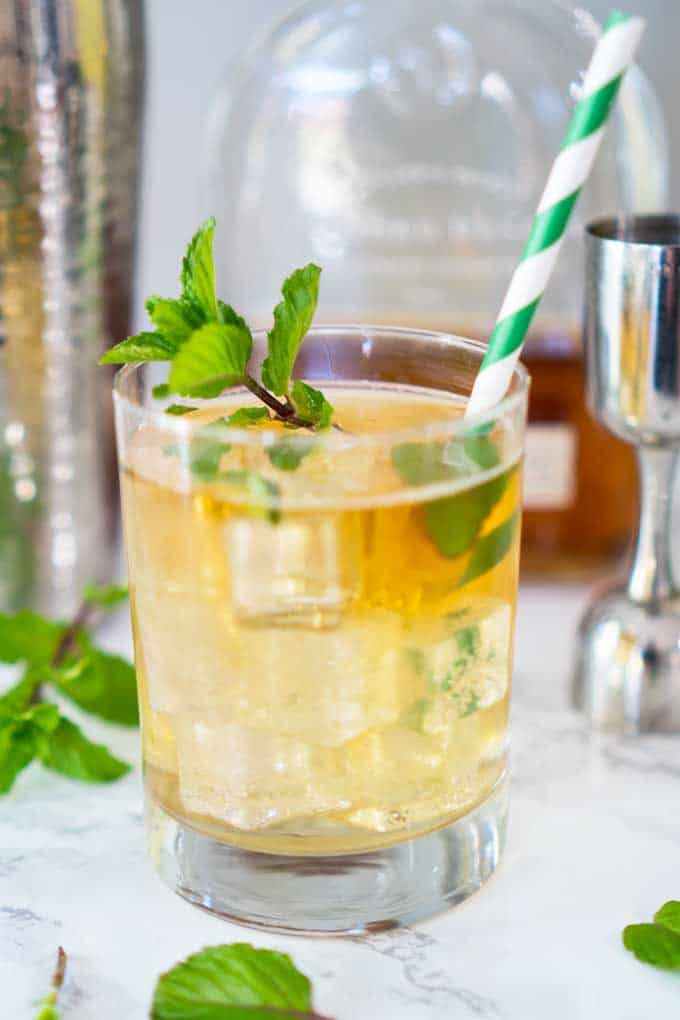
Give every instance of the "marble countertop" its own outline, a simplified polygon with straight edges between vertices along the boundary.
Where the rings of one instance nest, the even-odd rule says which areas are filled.
[[[673,738],[592,738],[568,705],[568,679],[575,626],[587,598],[584,589],[527,588],[521,595],[513,717],[513,794],[508,849],[496,876],[464,905],[417,927],[360,939],[320,940],[275,936],[234,926],[204,914],[170,892],[154,874],[145,852],[139,770],[108,788],[83,787],[34,768],[27,770],[10,796],[0,801],[0,1014],[14,1020],[33,1017],[32,1002],[46,993],[58,944],[69,953],[69,970],[61,1001],[64,1020],[142,1020],[147,1016],[156,976],[203,945],[248,940],[259,946],[285,949],[314,983],[316,1009],[338,1020],[638,1020],[648,1016],[680,1016],[680,978],[641,965],[621,947],[620,932],[625,923],[648,919],[665,899],[680,898],[680,740]],[[88,722],[88,730],[131,759],[137,755],[137,735]],[[130,650],[129,630],[123,613],[101,637],[111,649]]]

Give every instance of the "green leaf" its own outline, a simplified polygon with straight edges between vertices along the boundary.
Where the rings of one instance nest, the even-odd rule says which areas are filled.
[[[133,336],[129,337],[108,350],[100,359],[98,364],[120,364],[134,362],[165,361],[171,361],[177,352],[179,346],[159,333],[151,332],[143,332]]]
[[[395,446],[391,453],[392,464],[402,479],[412,485],[424,485],[457,478],[468,477],[481,470],[488,470],[500,464],[500,455],[495,444],[486,437],[467,438],[462,440],[456,437],[445,444],[438,442],[408,443]]]
[[[164,399],[170,395],[170,387],[166,384],[160,384],[153,387],[152,392],[153,397],[157,399]]]
[[[219,322],[237,327],[243,331],[250,333],[249,328],[244,318],[238,315],[233,308],[222,301],[218,299],[217,304],[217,317]]]
[[[277,523],[280,519],[280,489],[274,482],[253,471],[245,470],[232,470],[221,473],[220,478],[226,482],[244,488],[250,496],[252,500],[249,508],[254,512],[263,514],[273,523]]]
[[[459,476],[460,472],[444,461],[444,445],[437,442],[427,443],[409,443],[401,444],[393,448],[391,452],[391,458],[393,466],[401,478],[409,484],[419,486],[448,480]]]
[[[295,380],[292,386],[291,395],[297,414],[321,428],[328,428],[331,423],[334,409],[322,392],[309,385],[301,380]]]
[[[248,426],[269,418],[269,413],[266,407],[245,407],[239,409],[230,415],[220,419],[213,424],[222,424],[235,427],[248,427]]]
[[[59,715],[57,706],[48,704],[39,704],[14,717],[0,717],[0,794],[8,793],[20,772],[44,752],[51,735],[58,725]]]
[[[282,285],[283,300],[274,309],[274,326],[268,335],[268,355],[262,365],[262,378],[265,386],[275,394],[282,395],[287,393],[290,377],[298,351],[311,324],[318,300],[320,268],[311,263],[302,269],[296,270]]]
[[[5,794],[11,789],[19,773],[35,759],[37,752],[35,737],[32,728],[23,726],[20,722],[10,719],[0,719],[0,794]]]
[[[198,436],[191,440],[190,449],[190,468],[193,476],[196,480],[207,483],[216,480],[220,474],[220,466],[222,458],[230,449],[230,445],[207,437]]]
[[[680,934],[680,901],[667,901],[657,912],[654,917],[654,922],[663,927]]]
[[[87,584],[83,590],[83,599],[88,602],[106,609],[114,608],[128,599],[129,592],[127,584],[115,584],[101,585]]]
[[[177,404],[172,404],[165,409],[166,414],[174,416],[181,416],[198,410],[197,406]]]
[[[473,549],[471,557],[459,586],[467,584],[481,576],[501,562],[511,547],[515,532],[519,524],[519,515],[515,513],[505,521],[479,540]]]
[[[480,467],[485,470],[491,469],[497,466],[500,462],[500,455],[497,446],[486,436],[477,436],[475,437],[467,438],[463,440],[463,448],[466,455]]]
[[[204,317],[204,321],[216,321],[217,315],[213,254],[213,246],[215,226],[215,219],[211,217],[199,229],[189,243],[182,267],[181,279],[183,300],[189,304],[191,308],[201,313]]]
[[[56,1008],[56,998],[54,993],[52,993],[41,1003],[37,1004],[42,1007],[40,1011],[36,1016],[36,1020],[59,1020],[59,1014]]]
[[[13,716],[25,711],[30,705],[32,697],[41,680],[39,672],[28,670],[23,677],[0,697],[0,717]]]
[[[108,721],[127,726],[136,726],[138,722],[138,710],[135,668],[124,659],[101,651],[92,646],[82,634],[80,642],[84,652],[83,656],[52,670],[50,678],[60,692],[86,711]]]
[[[311,453],[315,445],[313,441],[306,442],[298,440],[294,442],[285,440],[267,448],[266,452],[272,465],[280,470],[289,471],[297,469],[304,458]]]
[[[21,611],[12,615],[0,614],[0,662],[13,663],[24,661],[34,666],[49,664],[64,629],[63,624],[50,621],[39,615],[28,611]]]
[[[104,783],[113,781],[130,771],[130,765],[112,756],[106,748],[87,739],[77,726],[62,715],[41,756],[43,764],[48,768],[71,778],[87,782],[99,782]]]
[[[482,484],[447,497],[429,502],[424,506],[424,516],[427,529],[438,550],[446,557],[453,557],[463,554],[472,546],[484,521],[494,506],[500,499],[506,487],[511,472],[505,472]]]
[[[626,927],[623,932],[623,944],[629,950],[641,961],[665,969],[675,969],[680,967],[680,935],[675,931],[657,924],[634,924]]]
[[[191,334],[207,320],[200,307],[196,307],[186,300],[182,299],[166,299],[153,295],[146,301],[146,307],[150,317],[160,334],[177,348],[188,339]]]
[[[216,397],[227,387],[235,385],[243,380],[252,347],[252,338],[249,332],[236,326],[217,323],[209,323],[193,333],[189,340],[184,343],[172,362],[169,377],[169,385],[173,391],[185,396]]]
[[[151,1012],[151,1020],[274,1020],[290,1016],[289,1009],[303,1015],[312,1010],[310,981],[294,965],[290,957],[272,950],[257,949],[247,943],[227,945],[206,948],[176,966],[159,978],[154,994]]]

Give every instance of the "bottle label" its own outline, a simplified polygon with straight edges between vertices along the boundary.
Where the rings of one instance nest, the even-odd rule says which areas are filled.
[[[524,476],[524,507],[528,510],[557,510],[566,509],[574,503],[576,494],[576,465],[577,439],[575,430],[572,426],[561,423],[544,423],[528,425],[525,443]]]

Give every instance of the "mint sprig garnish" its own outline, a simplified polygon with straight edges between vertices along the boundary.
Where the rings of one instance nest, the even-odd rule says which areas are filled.
[[[151,1010],[151,1020],[330,1020],[313,1011],[310,980],[297,969],[288,955],[271,950],[258,949],[245,942],[206,948],[181,962],[159,978],[154,994]]]
[[[274,326],[268,334],[268,354],[262,366],[262,378],[265,385],[276,395],[288,396],[290,379],[296,356],[313,319],[318,299],[321,268],[312,263],[294,272],[287,278],[282,287],[283,300],[274,309]]]
[[[299,380],[290,382],[297,354],[313,319],[318,300],[320,268],[312,263],[293,272],[282,286],[283,299],[274,309],[274,326],[268,334],[268,352],[262,367],[262,381],[257,380],[249,369],[253,343],[252,334],[245,320],[230,306],[216,297],[213,252],[215,221],[211,218],[203,224],[191,240],[182,264],[180,298],[172,299],[151,296],[146,307],[156,331],[143,332],[124,340],[105,353],[100,363],[119,363],[154,361],[170,361],[168,383],[154,389],[154,396],[165,397],[174,394],[189,397],[212,398],[235,386],[244,386],[268,408],[276,419],[294,427],[322,429],[331,427],[333,408],[320,391]],[[168,413],[179,414],[181,405],[172,405]]]
[[[40,1011],[34,1020],[59,1020],[59,1014],[56,1007],[60,990],[63,984],[65,976],[67,961],[67,957],[65,952],[61,946],[58,949],[56,966],[51,981],[51,989],[49,993],[38,1005]]]
[[[138,725],[135,671],[126,660],[101,650],[94,643],[86,627],[95,612],[110,610],[128,596],[126,589],[116,584],[102,587],[89,585],[85,590],[83,604],[70,624],[56,622],[29,611],[0,615],[0,662],[24,665],[23,677],[0,697],[0,794],[10,790],[21,771],[36,760],[60,774],[87,782],[109,782],[129,772],[130,766],[116,758],[102,745],[94,743],[45,696],[50,689],[57,691],[87,712],[105,720],[128,726]]]
[[[656,912],[652,923],[627,925],[622,934],[623,945],[629,950],[642,962],[664,969],[680,969],[680,901],[668,901]]]

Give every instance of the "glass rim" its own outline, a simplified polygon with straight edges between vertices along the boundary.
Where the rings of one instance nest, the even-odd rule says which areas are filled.
[[[526,400],[531,378],[526,367],[518,361],[513,370],[512,380],[517,387],[488,409],[470,416],[444,420],[436,420],[405,428],[356,435],[331,429],[314,433],[315,439],[323,441],[324,447],[345,450],[349,447],[383,445],[433,438],[452,438],[486,424],[491,420],[515,410]],[[308,330],[307,337],[335,335],[365,336],[366,340],[386,336],[438,341],[480,355],[480,365],[487,348],[486,343],[456,334],[413,327],[363,324],[344,324],[314,325]],[[113,383],[114,402],[178,438],[191,438],[196,430],[196,422],[183,416],[167,415],[164,409],[147,407],[122,392],[124,382],[148,366],[160,365],[164,362],[132,362],[124,365],[116,372]],[[200,425],[201,432],[244,446],[267,447],[281,441],[281,432],[205,423]],[[250,401],[257,399],[246,388],[237,386],[226,390],[218,398],[201,399],[201,407],[217,406],[218,401],[241,392]],[[310,434],[307,429],[286,432],[286,444],[308,443]],[[365,383],[369,385],[374,381],[357,379],[321,380],[310,377],[309,382],[323,387],[324,382]],[[267,329],[252,329],[253,340],[266,340]],[[446,394],[453,391],[435,389],[430,392]],[[386,385],[376,380],[376,386]],[[429,389],[415,385],[414,389]]]

